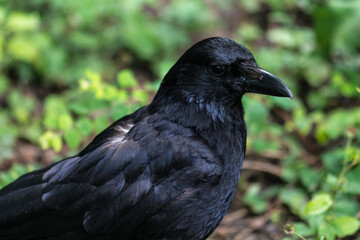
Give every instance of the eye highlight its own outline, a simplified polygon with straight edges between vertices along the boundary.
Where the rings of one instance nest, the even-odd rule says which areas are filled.
[[[225,67],[221,65],[215,65],[210,67],[212,73],[214,73],[214,74],[219,76],[223,74],[224,74],[225,70]]]

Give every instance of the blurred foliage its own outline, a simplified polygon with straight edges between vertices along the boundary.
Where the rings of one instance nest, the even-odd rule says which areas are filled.
[[[360,39],[357,35],[360,30],[360,2],[335,0],[319,1],[276,0],[200,1],[111,0],[106,2],[86,0],[70,1],[62,0],[0,1],[0,170],[0,188],[26,172],[39,167],[38,163],[29,165],[11,164],[18,155],[16,150],[20,142],[59,152],[57,156],[67,156],[83,148],[91,138],[117,119],[148,103],[159,86],[159,82],[183,50],[197,40],[207,36],[222,35],[229,37],[247,46],[254,54],[259,64],[285,81],[294,94],[295,101],[278,98],[254,95],[243,98],[248,126],[248,153],[280,166],[281,172],[278,181],[253,182],[243,176],[240,185],[244,190],[240,201],[256,214],[272,211],[271,221],[280,225],[285,225],[284,230],[289,234],[285,239],[303,238],[332,240],[355,235],[359,231],[360,193]],[[282,206],[271,210],[274,202],[280,202]],[[285,223],[290,218],[293,223]],[[285,220],[278,216],[286,216]]]
[[[92,134],[99,132],[107,127],[109,123],[114,121],[125,115],[130,114],[141,106],[145,105],[149,102],[148,93],[153,91],[147,88],[142,89],[138,88],[138,83],[131,71],[127,69],[123,69],[117,76],[118,80],[118,86],[104,82],[100,75],[89,70],[86,73],[86,77],[79,80],[79,89],[74,89],[61,95],[50,95],[45,99],[44,106],[44,112],[42,121],[47,131],[39,136],[39,144],[44,149],[51,147],[57,152],[61,150],[64,142],[72,151],[78,149],[84,139],[86,143]]]

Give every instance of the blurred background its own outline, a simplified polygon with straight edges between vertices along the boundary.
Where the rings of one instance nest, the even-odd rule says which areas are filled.
[[[243,100],[248,128],[248,144],[247,155],[237,193],[231,208],[218,229],[209,239],[218,240],[241,239],[251,240],[256,239],[360,239],[360,63],[360,1],[322,0],[231,0],[227,1],[215,0],[111,0],[105,1],[83,0],[31,0],[0,1],[0,188],[27,172],[76,153],[86,145],[98,133],[115,120],[150,102],[162,78],[182,53],[198,40],[213,36],[228,37],[248,47],[253,53],[259,65],[284,81],[294,94],[295,100],[255,95],[245,96]]]

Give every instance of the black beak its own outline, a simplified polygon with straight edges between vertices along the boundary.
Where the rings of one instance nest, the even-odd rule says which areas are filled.
[[[246,92],[263,94],[282,97],[288,97],[292,99],[293,99],[293,96],[291,92],[285,84],[278,78],[272,74],[266,71],[261,69],[257,69],[261,74],[259,78],[257,79],[247,79],[243,82],[244,86],[243,87]]]

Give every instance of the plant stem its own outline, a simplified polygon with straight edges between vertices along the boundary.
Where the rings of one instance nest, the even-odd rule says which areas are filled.
[[[306,238],[305,238],[299,234],[295,232],[293,234],[300,238],[302,240],[306,240]]]
[[[337,194],[338,191],[343,184],[344,182],[342,181],[343,177],[345,174],[347,172],[352,168],[358,164],[359,162],[359,155],[360,154],[356,155],[354,159],[351,163],[344,167],[340,173],[337,178],[337,182],[333,192],[333,198],[335,198]]]

